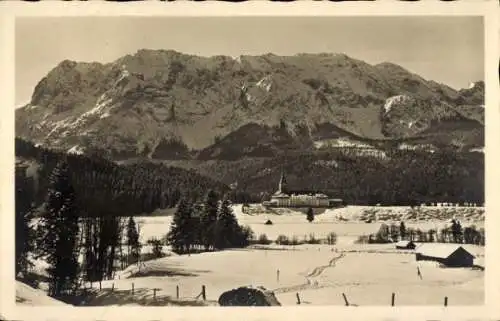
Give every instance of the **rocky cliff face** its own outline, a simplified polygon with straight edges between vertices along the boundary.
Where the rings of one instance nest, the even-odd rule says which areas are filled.
[[[108,64],[63,61],[36,85],[30,104],[16,110],[16,135],[52,147],[78,151],[101,150],[120,160],[140,156],[167,158],[217,157],[237,145],[241,150],[238,155],[268,155],[284,148],[293,149],[313,148],[317,140],[348,138],[358,140],[396,140],[419,137],[425,141],[426,132],[432,130],[454,136],[451,129],[439,129],[441,123],[467,123],[475,132],[483,130],[484,83],[479,82],[470,88],[458,91],[444,85],[425,79],[391,63],[385,63],[374,66],[341,54],[301,54],[286,57],[273,55],[230,57],[226,56],[200,57],[162,50],[140,50]],[[466,147],[480,147],[484,143],[479,139],[469,139]],[[176,148],[174,153],[169,151],[169,146]]]

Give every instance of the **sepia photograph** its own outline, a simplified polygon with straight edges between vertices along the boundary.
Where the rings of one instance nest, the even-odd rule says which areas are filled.
[[[262,306],[303,307],[477,307],[485,305],[486,241],[486,216],[492,214],[486,203],[486,24],[484,16],[423,15],[295,16],[19,16],[14,19],[14,130],[13,213],[14,237],[15,306],[22,307],[190,307]]]

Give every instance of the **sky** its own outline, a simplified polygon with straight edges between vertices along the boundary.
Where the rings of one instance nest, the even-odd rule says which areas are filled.
[[[16,107],[29,102],[35,86],[50,70],[63,60],[68,59],[78,61],[108,63],[140,49],[169,49],[202,56],[223,55],[233,56],[272,53],[279,55],[293,55],[299,53],[341,53],[374,64],[386,61],[395,63],[427,79],[444,83],[456,89],[467,87],[471,82],[484,79],[484,32],[482,17],[447,16],[394,17],[192,17],[188,18],[176,17],[24,17],[16,19],[15,47]]]

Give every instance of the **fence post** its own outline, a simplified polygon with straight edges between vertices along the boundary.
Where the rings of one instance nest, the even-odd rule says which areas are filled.
[[[349,306],[349,303],[347,298],[345,294],[343,293],[342,292],[343,299],[344,297],[345,305],[348,306]]]
[[[114,289],[114,283],[112,283],[112,287],[111,290],[113,293]]]
[[[102,283],[101,282],[103,281],[99,280],[99,290],[102,290]]]
[[[153,291],[153,299],[157,300],[156,299],[156,290],[158,289],[154,288]]]
[[[448,304],[448,297],[445,297],[444,300],[444,306],[446,307]]]
[[[394,306],[395,304],[395,293],[392,293],[391,304],[391,306]]]
[[[134,294],[134,283],[132,283],[132,294]]]
[[[205,285],[202,285],[202,296],[203,300],[206,300],[206,289]]]
[[[176,289],[176,298],[179,299],[179,287],[177,284]]]
[[[299,306],[301,303],[300,297],[299,293],[296,293],[297,303]]]

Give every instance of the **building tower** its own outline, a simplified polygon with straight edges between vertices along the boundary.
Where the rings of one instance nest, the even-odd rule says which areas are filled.
[[[284,170],[282,170],[281,177],[279,183],[279,189],[278,189],[280,193],[287,193],[287,184],[285,175]]]

